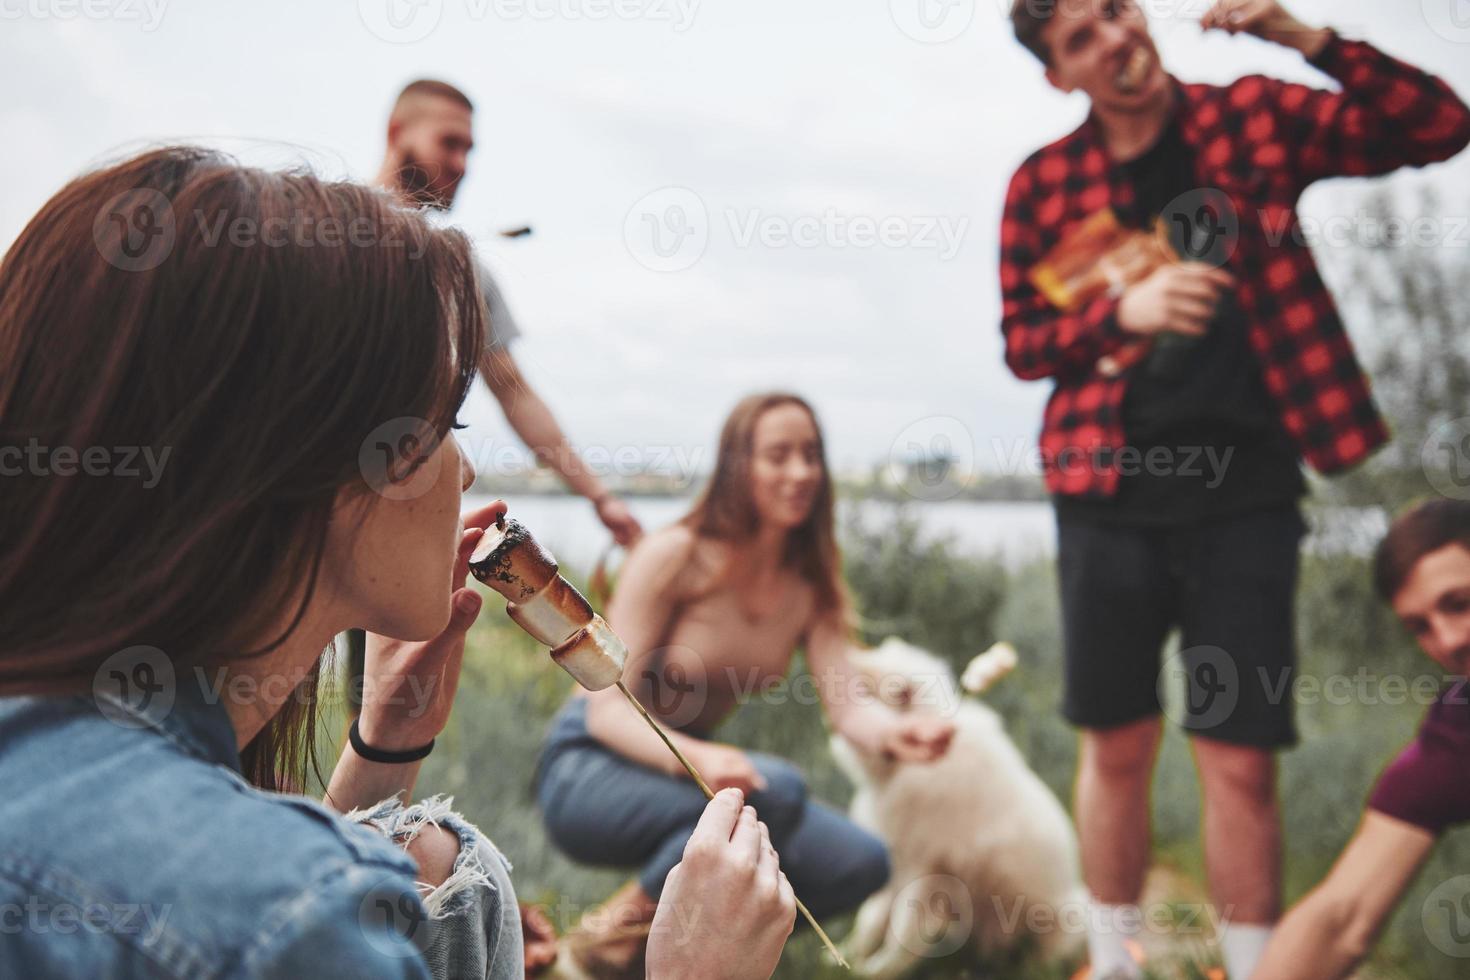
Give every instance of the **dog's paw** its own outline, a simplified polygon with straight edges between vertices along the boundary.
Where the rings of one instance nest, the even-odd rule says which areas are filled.
[[[1013,646],[1005,642],[998,642],[986,651],[973,659],[964,670],[961,680],[962,688],[971,694],[980,694],[987,690],[1016,667],[1018,663],[1018,656]]]

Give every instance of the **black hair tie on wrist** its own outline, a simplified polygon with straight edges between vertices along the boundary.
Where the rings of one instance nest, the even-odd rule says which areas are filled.
[[[404,764],[421,760],[431,753],[435,743],[432,738],[425,746],[401,751],[391,751],[379,749],[370,746],[362,739],[359,729],[359,718],[354,718],[349,729],[349,740],[354,752],[367,761],[384,764]]]

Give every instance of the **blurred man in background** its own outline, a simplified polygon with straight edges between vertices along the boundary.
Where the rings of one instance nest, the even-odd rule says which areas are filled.
[[[423,79],[408,84],[397,97],[388,121],[386,150],[376,183],[415,205],[449,210],[464,176],[473,144],[471,101],[459,89],[442,81]],[[542,463],[551,467],[573,492],[587,499],[619,545],[630,545],[642,534],[642,528],[625,503],[612,493],[576,454],[544,400],[526,382],[510,352],[510,344],[521,332],[489,270],[482,265],[479,277],[488,308],[491,334],[481,361],[481,375],[499,403],[509,424]]]
[[[1189,731],[1203,792],[1203,844],[1213,901],[1230,915],[1220,945],[1232,980],[1249,980],[1281,909],[1281,839],[1275,752],[1296,741],[1289,687],[1295,663],[1293,610],[1300,535],[1301,458],[1325,473],[1356,465],[1388,438],[1349,339],[1299,231],[1294,209],[1301,191],[1322,177],[1375,175],[1450,158],[1470,142],[1470,111],[1443,82],[1362,42],[1301,23],[1274,0],[1220,0],[1203,16],[1202,28],[1249,34],[1291,49],[1342,85],[1337,93],[1254,75],[1220,86],[1181,83],[1165,70],[1136,0],[1017,0],[1010,17],[1018,39],[1042,62],[1053,88],[1087,95],[1092,110],[1081,128],[1028,157],[1010,182],[1002,225],[1001,270],[1006,363],[1019,378],[1054,380],[1040,439],[1058,522],[1058,563],[1065,648],[1065,716],[1083,731],[1075,806],[1085,879],[1095,901],[1089,943],[1094,980],[1141,976],[1130,934],[1140,932],[1140,898],[1151,852],[1151,783],[1161,735],[1160,656],[1165,637],[1177,626],[1189,689],[1180,722]],[[1071,232],[1110,210],[1123,228],[1167,231],[1175,257],[1135,281],[1115,280],[1076,306],[1057,302],[1039,288],[1038,267]]]

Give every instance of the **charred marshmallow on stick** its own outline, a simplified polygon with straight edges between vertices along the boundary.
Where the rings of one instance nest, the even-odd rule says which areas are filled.
[[[513,621],[539,642],[551,647],[551,658],[589,692],[611,687],[620,680],[628,652],[622,642],[579,592],[560,574],[557,562],[517,520],[506,519],[487,529],[470,558],[469,567],[474,576],[507,599],[507,612]]]
[[[626,647],[605,621],[593,611],[586,599],[560,575],[557,562],[517,520],[504,519],[488,529],[470,556],[469,567],[475,577],[507,599],[507,613],[531,636],[551,647],[551,658],[589,692],[616,686],[681,763],[708,799],[715,794],[696,769],[621,680],[627,656]],[[840,965],[847,967],[845,959],[804,904],[797,900],[796,907]]]

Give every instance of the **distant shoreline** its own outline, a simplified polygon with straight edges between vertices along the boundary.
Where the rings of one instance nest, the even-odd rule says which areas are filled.
[[[837,497],[847,499],[899,503],[942,503],[954,501],[1012,503],[1042,503],[1050,501],[1041,480],[1032,478],[996,477],[983,479],[970,486],[962,488],[926,488],[920,492],[909,492],[897,486],[839,480],[836,485]],[[469,495],[491,497],[503,495],[546,498],[575,496],[559,484],[500,482],[474,486]],[[682,488],[659,488],[644,486],[612,486],[615,493],[628,499],[653,499],[694,500],[705,481],[700,479]]]

